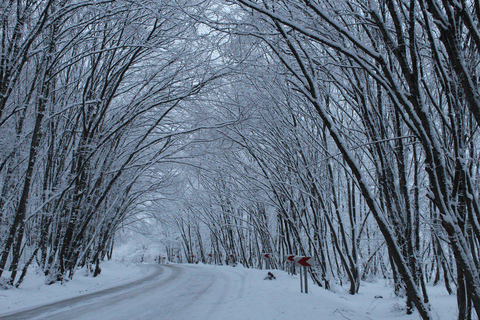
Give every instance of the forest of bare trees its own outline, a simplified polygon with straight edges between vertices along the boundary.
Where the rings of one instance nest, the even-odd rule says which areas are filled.
[[[381,278],[390,279],[394,294],[405,297],[407,314],[417,310],[423,319],[432,319],[428,287],[442,286],[457,299],[458,319],[473,319],[480,315],[480,204],[479,200],[480,50],[480,1],[396,0],[328,0],[196,1],[138,0],[133,1],[3,0],[0,6],[0,277],[2,287],[20,286],[29,266],[38,265],[50,283],[72,277],[79,267],[89,267],[96,276],[101,271],[100,261],[111,256],[117,230],[142,215],[157,219],[170,232],[166,248],[170,260],[181,254],[188,262],[213,260],[217,264],[240,263],[249,268],[262,268],[264,252],[272,253],[274,268],[285,269],[285,254],[314,256],[317,265],[309,273],[314,282],[325,289],[345,285],[353,296],[362,290],[361,282]]]
[[[171,161],[183,144],[181,136],[198,125],[192,119],[194,99],[208,84],[221,75],[221,69],[211,65],[208,42],[197,36],[196,22],[187,18],[187,6],[181,11],[165,2],[132,1],[2,1],[1,6],[0,116],[1,146],[0,222],[1,234],[0,275],[10,270],[7,283],[18,287],[30,263],[36,262],[51,282],[72,276],[78,267],[90,265],[96,275],[100,271],[99,262],[112,250],[115,232],[126,218],[135,213],[135,207],[155,194],[168,178],[168,172],[159,168],[161,163]]]

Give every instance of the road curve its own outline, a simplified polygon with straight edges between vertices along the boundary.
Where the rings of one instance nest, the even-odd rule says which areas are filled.
[[[234,289],[236,295],[241,296],[244,288],[232,288],[231,276],[212,268],[202,268],[186,265],[156,265],[153,273],[142,279],[123,285],[42,306],[32,309],[0,316],[1,320],[42,319],[102,319],[167,319],[171,320],[196,319],[216,319],[215,313],[224,301],[225,297]]]

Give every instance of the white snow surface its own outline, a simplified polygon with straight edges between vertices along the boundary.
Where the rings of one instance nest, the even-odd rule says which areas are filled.
[[[62,283],[58,282],[51,285],[45,285],[43,276],[37,271],[35,267],[30,268],[24,281],[18,289],[0,290],[0,319],[2,319],[2,314],[23,310],[83,295],[124,284],[137,280],[153,272],[153,267],[145,265],[121,263],[112,260],[101,263],[102,274],[94,278],[90,275],[86,275],[83,270],[78,270],[72,280]]]
[[[86,277],[79,274],[71,281],[64,285],[57,284],[50,286],[40,285],[35,277],[29,277],[24,286],[19,289],[0,291],[0,319],[74,319],[184,319],[241,320],[250,319],[335,319],[376,320],[393,319],[406,320],[419,319],[418,314],[406,315],[404,309],[404,300],[394,296],[391,288],[383,279],[373,283],[362,283],[359,294],[349,295],[346,288],[336,287],[334,293],[313,285],[309,278],[309,294],[300,293],[299,276],[291,276],[282,271],[272,270],[277,279],[271,281],[263,280],[268,271],[226,266],[173,264],[164,266],[154,265],[133,265],[127,266],[112,262],[106,262],[102,264],[103,273],[97,278]],[[440,285],[429,290],[432,301],[432,315],[437,319],[456,319],[456,297],[448,295],[443,287]],[[97,294],[91,299],[85,296],[72,300],[22,314],[12,315],[13,311],[29,309],[36,306],[76,296],[80,296],[138,279],[147,275],[149,280],[129,286],[125,285],[117,291],[108,290],[105,294]]]

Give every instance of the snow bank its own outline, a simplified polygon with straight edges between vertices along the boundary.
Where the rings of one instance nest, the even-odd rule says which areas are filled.
[[[353,295],[348,295],[348,288],[336,287],[334,293],[314,285],[309,277],[309,294],[300,293],[300,282],[299,275],[291,276],[282,271],[272,270],[277,280],[263,280],[269,270],[253,270],[240,267],[226,267],[204,266],[220,270],[228,280],[231,286],[236,286],[238,290],[229,290],[232,294],[225,296],[222,302],[222,306],[211,319],[243,320],[248,319],[274,319],[278,320],[303,319],[323,319],[382,320],[392,319],[401,320],[412,320],[420,319],[419,314],[407,315],[404,310],[405,300],[394,295],[391,285],[383,280],[372,283],[362,283],[359,294]],[[455,319],[457,314],[455,296],[450,296],[442,286],[428,288],[432,302],[432,314],[435,319]]]
[[[33,266],[30,268],[25,280],[18,289],[0,290],[0,313],[4,313],[29,309],[33,307],[43,305],[97,291],[134,281],[147,275],[154,270],[145,265],[130,264],[126,264],[115,261],[107,261],[101,263],[102,273],[95,278],[90,275],[87,276],[83,270],[79,270],[71,280],[63,284],[59,283],[55,283],[51,285],[45,285],[43,275],[36,270]]]

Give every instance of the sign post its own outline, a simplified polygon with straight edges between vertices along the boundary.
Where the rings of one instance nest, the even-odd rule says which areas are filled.
[[[303,268],[298,269],[300,270],[299,274],[300,278],[300,285],[301,293],[303,293],[304,292],[303,287]]]
[[[271,262],[270,264],[271,260],[270,262],[271,256],[273,254],[269,253],[262,253],[265,259],[265,269],[270,269],[271,267]]]
[[[299,256],[294,258],[295,264],[300,267],[300,283],[301,291],[303,294],[304,290],[308,295],[308,286],[307,275],[308,273],[306,268],[314,265],[314,259],[311,257]]]
[[[308,294],[308,283],[307,279],[309,278],[307,278],[308,272],[306,271],[309,271],[305,268],[301,268],[304,269],[304,279],[305,293]]]
[[[294,261],[295,255],[291,254],[287,255],[286,254],[285,258],[287,262],[287,268],[288,274],[293,275],[294,273]]]

